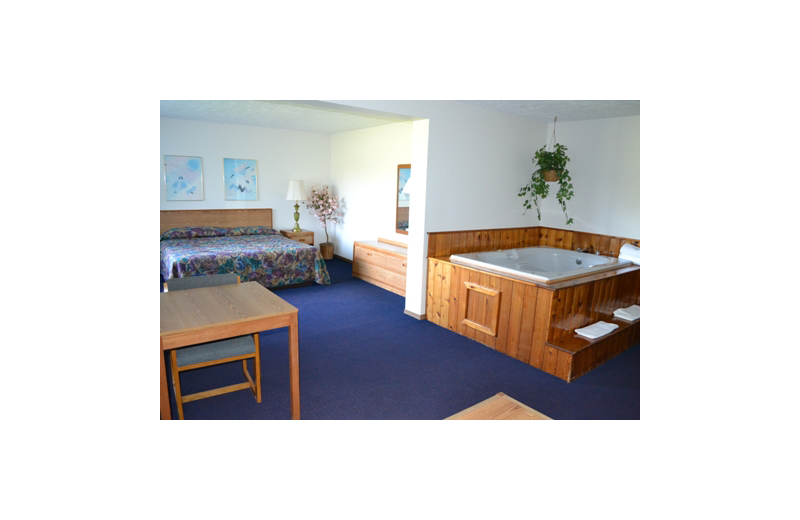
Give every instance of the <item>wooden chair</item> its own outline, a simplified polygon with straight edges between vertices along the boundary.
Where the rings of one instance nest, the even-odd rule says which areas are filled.
[[[257,333],[170,350],[171,369],[179,419],[184,419],[183,408],[184,403],[249,388],[254,393],[257,403],[261,403],[261,379],[259,337]],[[241,360],[247,382],[182,396],[180,384],[180,372]],[[170,291],[194,289],[228,284],[239,283],[239,275],[232,274],[196,276],[168,280],[165,284],[165,290]],[[248,372],[247,359],[254,359],[255,381]]]

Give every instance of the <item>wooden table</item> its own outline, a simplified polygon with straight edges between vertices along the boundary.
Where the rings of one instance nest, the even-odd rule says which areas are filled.
[[[243,283],[161,293],[160,299],[160,381],[161,419],[171,419],[164,352],[171,349],[284,327],[289,327],[289,357],[291,412],[291,419],[300,419],[299,380],[298,310],[256,282]]]
[[[501,392],[446,419],[450,420],[550,420],[552,419],[510,397]]]

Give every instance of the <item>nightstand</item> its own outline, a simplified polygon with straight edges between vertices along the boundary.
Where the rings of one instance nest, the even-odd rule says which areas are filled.
[[[290,239],[314,246],[314,231],[309,231],[303,230],[298,232],[294,232],[293,230],[280,230],[280,233],[284,236]]]

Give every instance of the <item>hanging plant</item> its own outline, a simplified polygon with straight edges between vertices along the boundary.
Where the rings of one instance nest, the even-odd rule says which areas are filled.
[[[547,182],[558,182],[559,188],[556,197],[566,218],[566,224],[571,225],[574,220],[567,215],[566,202],[574,196],[573,188],[569,171],[565,166],[570,159],[566,154],[567,147],[556,142],[555,127],[557,117],[554,121],[554,129],[551,144],[553,145],[549,151],[546,145],[536,152],[532,162],[539,166],[532,174],[530,182],[521,188],[518,196],[527,197],[523,202],[526,212],[532,205],[536,208],[538,220],[541,221],[541,203],[540,199],[544,199],[548,196],[550,187]]]

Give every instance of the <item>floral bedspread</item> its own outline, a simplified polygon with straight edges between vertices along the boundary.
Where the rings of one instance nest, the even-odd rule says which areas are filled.
[[[161,274],[165,280],[190,276],[235,273],[239,275],[242,282],[255,281],[268,288],[313,281],[319,284],[330,284],[330,278],[324,261],[317,247],[293,241],[268,228],[270,232],[255,232],[249,235],[249,230],[237,233],[233,230],[221,230],[196,232],[198,228],[192,228],[188,234],[185,229],[168,231],[161,238]]]

